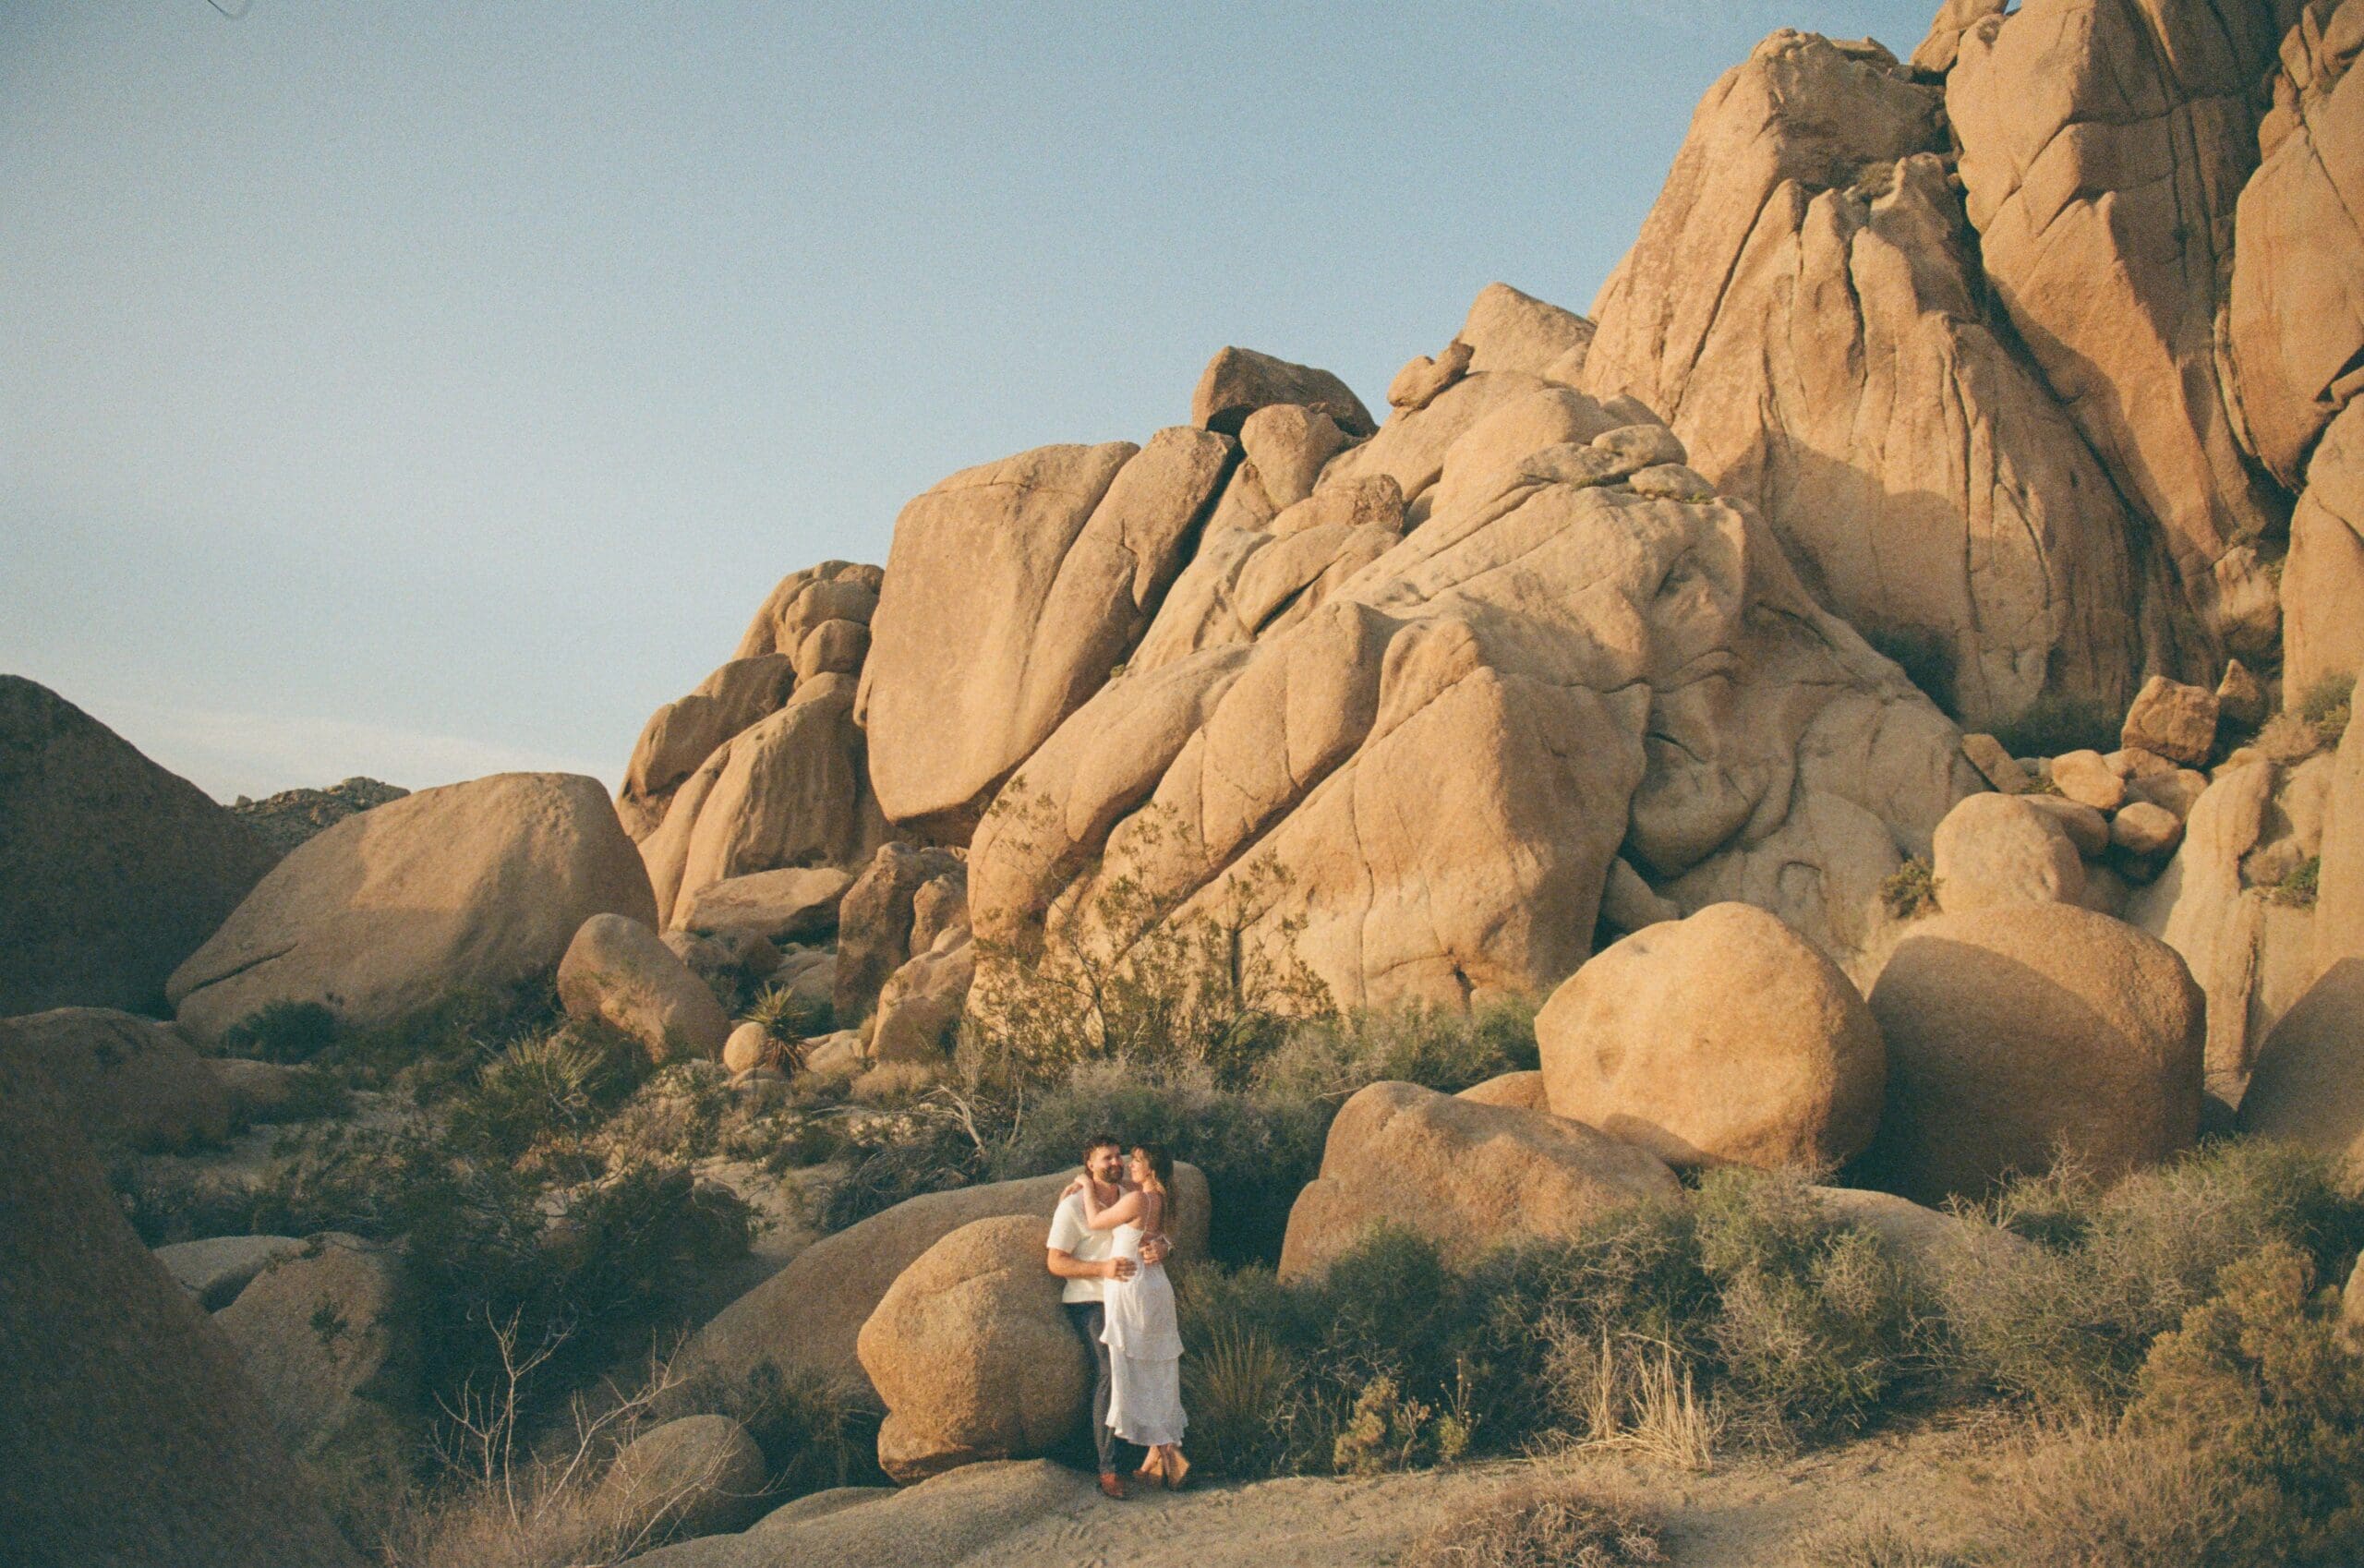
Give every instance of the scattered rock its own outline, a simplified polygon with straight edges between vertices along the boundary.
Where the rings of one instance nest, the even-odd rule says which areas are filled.
[[[228,1306],[251,1281],[271,1263],[302,1251],[307,1243],[297,1238],[273,1236],[217,1236],[157,1248],[155,1257],[208,1312]]]
[[[737,1024],[730,1031],[722,1048],[720,1058],[726,1069],[735,1075],[748,1073],[760,1068],[776,1067],[782,1056],[781,1045],[763,1025],[753,1021]]]
[[[1209,362],[1193,394],[1191,423],[1201,429],[1236,436],[1249,415],[1271,404],[1301,404],[1327,415],[1346,433],[1358,438],[1371,436],[1378,428],[1360,400],[1333,373],[1238,347],[1224,347]]]
[[[710,989],[674,955],[647,925],[618,914],[598,914],[585,921],[566,950],[556,975],[561,1001],[571,1017],[599,1020],[639,1041],[655,1061],[718,1055],[731,1025]]]
[[[367,778],[355,777],[323,789],[297,789],[281,791],[258,802],[242,796],[230,807],[231,813],[274,852],[281,856],[322,830],[349,816],[406,796],[408,790]]]
[[[2238,658],[2229,659],[2215,693],[2220,721],[2245,729],[2253,729],[2261,724],[2269,713],[2269,698],[2262,682]]]
[[[1885,1072],[1881,1037],[1861,995],[1834,964],[1773,915],[1743,904],[1721,903],[1624,937],[1593,958],[1554,993],[1535,1020],[1550,1111],[1644,1148],[1678,1167],[1735,1163],[1767,1167],[1831,1168],[1868,1144],[1879,1116]]]
[[[2053,757],[2050,780],[2063,797],[2100,812],[2116,811],[2125,799],[2126,780],[2109,766],[2098,752],[2081,749]]]
[[[2020,798],[2029,806],[2047,816],[2066,833],[2081,855],[2089,859],[2102,857],[2110,844],[2110,821],[2098,810],[2060,796],[2032,793]],[[2084,874],[2090,882],[2096,868],[2088,866]]]
[[[2027,793],[2032,785],[2027,774],[1994,736],[1982,733],[1968,733],[1963,736],[1961,745],[1962,753],[1996,790],[2008,796]]]
[[[240,1357],[244,1370],[261,1396],[283,1440],[299,1453],[315,1452],[342,1437],[386,1420],[390,1412],[408,1413],[412,1399],[410,1350],[401,1325],[398,1276],[392,1258],[353,1236],[332,1234],[314,1237],[300,1253],[263,1269],[214,1320]]]
[[[2184,684],[2155,675],[2146,681],[2126,717],[2121,732],[2124,746],[2147,750],[2177,763],[2191,766],[2205,764],[2213,748],[2218,718],[2216,694],[2206,688]]]
[[[275,853],[235,816],[186,780],[165,770],[72,704],[29,680],[0,674],[0,887],[11,890],[0,902],[0,1016],[74,1006],[147,1009],[164,995],[167,978],[217,927],[271,866]]]
[[[826,936],[836,928],[838,905],[854,880],[852,874],[836,867],[791,867],[728,878],[706,884],[684,900],[674,924],[694,931],[743,930],[772,941],[806,941]]]
[[[418,792],[340,822],[296,849],[269,873],[222,927],[175,972],[166,990],[186,1030],[211,1042],[269,1002],[294,1000],[325,1004],[348,1024],[391,1021],[462,990],[502,990],[554,968],[585,919],[610,912],[654,925],[653,900],[640,858],[597,779],[563,774],[505,774]]]
[[[2175,768],[2169,771],[2133,778],[2129,781],[2128,791],[2129,799],[2163,807],[2180,819],[2188,818],[2208,784],[2207,777],[2194,769]]]
[[[699,1536],[742,1528],[760,1513],[766,1471],[765,1455],[742,1426],[726,1415],[706,1414],[668,1421],[638,1436],[619,1453],[599,1486],[593,1502],[631,1537]]]
[[[2112,820],[2110,834],[2112,845],[2137,856],[2159,856],[2172,851],[2183,838],[2184,822],[2165,807],[2138,800],[2122,807]]]
[[[1898,946],[1869,997],[1888,1051],[1888,1104],[1865,1164],[1882,1176],[1877,1185],[1925,1203],[1958,1194],[1977,1197],[2008,1171],[2042,1172],[2065,1152],[2105,1182],[2188,1148],[2197,1135],[2201,1096],[2204,1007],[2200,990],[2174,949],[2119,922],[2064,904],[2025,904],[1941,915],[1915,924]]]
[[[1061,1307],[1061,1282],[1044,1269],[1049,1217],[1020,1214],[975,1221],[942,1237],[899,1276],[860,1331],[858,1355],[888,1411],[879,1437],[879,1464],[897,1482],[911,1483],[966,1463],[1040,1455],[1074,1430],[1087,1417],[1092,1375],[1086,1351]]]
[[[1940,823],[1934,837],[1934,866],[1941,906],[1951,914],[2018,903],[2077,903],[2085,885],[2085,869],[2064,820],[2036,803],[2040,796],[1968,795]]]
[[[1283,1280],[1316,1275],[1381,1224],[1404,1226],[1429,1237],[1450,1260],[1466,1261],[1493,1245],[1522,1237],[1571,1237],[1599,1213],[1639,1200],[1674,1197],[1681,1186],[1657,1155],[1560,1116],[1438,1093],[1403,1081],[1368,1085],[1346,1101],[1331,1128],[1319,1176],[1301,1192],[1291,1211],[1279,1269]]]

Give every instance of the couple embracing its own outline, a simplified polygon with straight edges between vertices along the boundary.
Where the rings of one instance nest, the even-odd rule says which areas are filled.
[[[1164,1266],[1176,1217],[1171,1159],[1156,1145],[1125,1149],[1114,1136],[1094,1135],[1083,1150],[1085,1173],[1061,1195],[1048,1236],[1048,1271],[1063,1280],[1065,1308],[1097,1367],[1092,1413],[1101,1490],[1115,1499],[1127,1495],[1119,1463],[1120,1442],[1148,1450],[1135,1478],[1179,1490],[1190,1469],[1179,1448],[1186,1422],[1179,1390],[1180,1343],[1172,1288]]]

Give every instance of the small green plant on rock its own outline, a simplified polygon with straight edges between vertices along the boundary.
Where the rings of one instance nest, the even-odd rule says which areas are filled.
[[[2337,746],[2351,718],[2356,678],[2351,674],[2326,676],[2312,683],[2301,696],[2297,710],[2300,718],[2314,728],[2325,746]]]
[[[2310,857],[2290,870],[2268,891],[2267,896],[2272,902],[2288,907],[2310,908],[2316,903],[2320,888],[2321,859],[2320,855]]]
[[[1898,919],[1913,920],[1939,912],[1939,882],[1927,862],[1916,856],[1908,858],[1882,882],[1879,891],[1885,907]]]

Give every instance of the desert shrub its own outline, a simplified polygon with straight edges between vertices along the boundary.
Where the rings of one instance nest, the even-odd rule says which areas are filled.
[[[1178,916],[1140,878],[1098,861],[1067,867],[1091,892],[1011,938],[978,938],[979,965],[963,1048],[976,1062],[971,1075],[995,1095],[1022,1106],[1039,1092],[1057,1087],[1080,1062],[1115,1061],[1148,1070],[1195,1067],[1224,1087],[1240,1087],[1256,1064],[1278,1047],[1296,1023],[1334,1012],[1330,993],[1296,953],[1302,918],[1267,918],[1288,888],[1286,869],[1269,859],[1233,871],[1221,898],[1188,918]],[[1067,841],[1053,803],[1018,780],[1005,788],[989,812],[988,829],[1008,838]],[[1192,829],[1174,813],[1152,809],[1135,814],[1124,829],[1130,854],[1153,858],[1162,849],[1187,848]]]
[[[1075,1165],[1083,1138],[1104,1129],[1129,1142],[1162,1142],[1176,1158],[1198,1165],[1208,1178],[1212,1204],[1211,1250],[1225,1261],[1275,1260],[1296,1194],[1316,1175],[1333,1106],[1216,1089],[1203,1085],[1159,1083],[1108,1070],[1085,1070],[1032,1106],[1011,1138],[995,1145],[989,1170],[995,1179],[1043,1174]]]
[[[530,1155],[580,1155],[582,1143],[647,1076],[647,1057],[637,1043],[604,1026],[573,1021],[521,1037],[482,1064],[470,1083],[451,1096],[443,1133],[455,1152],[489,1159],[515,1161]]]
[[[2268,892],[2269,899],[2274,903],[2289,907],[2310,908],[2316,903],[2320,892],[2321,859],[2320,855],[2310,857],[2292,868]]]
[[[2338,745],[2352,715],[2355,678],[2351,673],[2326,676],[2313,682],[2301,696],[2297,708],[2298,716],[2313,728],[2325,746]]]
[[[1295,1029],[1250,1074],[1252,1089],[1268,1099],[1339,1102],[1369,1083],[1384,1080],[1407,1081],[1452,1093],[1501,1075],[1539,1067],[1532,1005],[1514,999],[1485,1004],[1467,1013],[1419,1003],[1309,1021]]]
[[[981,1175],[983,1153],[953,1116],[925,1106],[919,1115],[850,1119],[838,1127],[836,1155],[845,1165],[842,1175],[806,1198],[806,1219],[824,1235],[843,1229],[912,1197],[970,1185]]]
[[[283,999],[269,1003],[230,1027],[222,1037],[223,1054],[277,1063],[296,1063],[309,1060],[333,1043],[337,1030],[336,1017],[327,1007],[316,1002]]]
[[[1198,1330],[1189,1336],[1194,1349],[1182,1364],[1184,1406],[1190,1414],[1189,1440],[1192,1454],[1217,1476],[1253,1477],[1279,1474],[1295,1467],[1300,1369],[1288,1346],[1293,1336],[1286,1330],[1254,1321],[1254,1315],[1233,1303],[1213,1307],[1200,1306]],[[1261,1282],[1271,1285],[1270,1271],[1261,1271]]]
[[[834,1011],[828,1000],[799,995],[790,986],[774,983],[764,988],[741,1016],[742,1021],[758,1024],[783,1052],[784,1069],[792,1073],[802,1068],[805,1056],[805,1040],[830,1032],[835,1026]]]
[[[1876,1507],[1822,1525],[1791,1543],[1782,1568],[1959,1568],[1960,1558],[1929,1542],[1925,1527],[1903,1523],[1886,1509]]]
[[[1881,884],[1878,894],[1890,915],[1909,921],[1939,912],[1939,884],[1929,862],[1914,855],[1904,860]]]
[[[686,1163],[724,1152],[726,1123],[734,1124],[742,1140],[752,1140],[752,1107],[744,1108],[730,1091],[727,1073],[720,1064],[707,1059],[669,1063],[648,1076],[599,1128],[593,1140],[609,1162]]]
[[[1993,727],[1994,737],[2015,757],[2049,757],[2087,748],[2106,753],[2119,746],[2120,716],[2097,700],[2046,693],[2020,714]]]
[[[2131,1395],[2151,1343],[2216,1290],[2225,1268],[2277,1241],[2293,1246],[2326,1272],[2364,1241],[2364,1207],[2344,1197],[2330,1164],[2304,1151],[2262,1140],[2213,1143],[2167,1166],[2132,1176],[2105,1192],[2071,1168],[2008,1185],[1985,1212],[1994,1222],[2038,1244],[2030,1249],[1973,1241],[1960,1266],[1943,1272],[1934,1284],[1958,1368],[1974,1382],[2049,1409],[2072,1413],[2112,1410]]]
[[[478,1067],[520,1040],[555,1029],[564,1019],[550,975],[508,989],[459,992],[399,1019],[384,1023],[346,1026],[313,1061],[356,1089],[405,1089],[425,1104],[466,1086]]]
[[[1656,1524],[1637,1507],[1572,1479],[1528,1481],[1453,1511],[1417,1539],[1403,1560],[1406,1568],[1643,1568],[1670,1562]]]

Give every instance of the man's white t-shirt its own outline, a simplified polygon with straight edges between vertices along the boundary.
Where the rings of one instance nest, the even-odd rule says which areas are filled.
[[[1111,1230],[1095,1231],[1088,1227],[1080,1193],[1066,1196],[1055,1208],[1047,1242],[1048,1248],[1067,1252],[1080,1261],[1101,1261],[1113,1256],[1115,1233]],[[1099,1277],[1065,1278],[1062,1300],[1067,1303],[1104,1301],[1104,1281]]]

